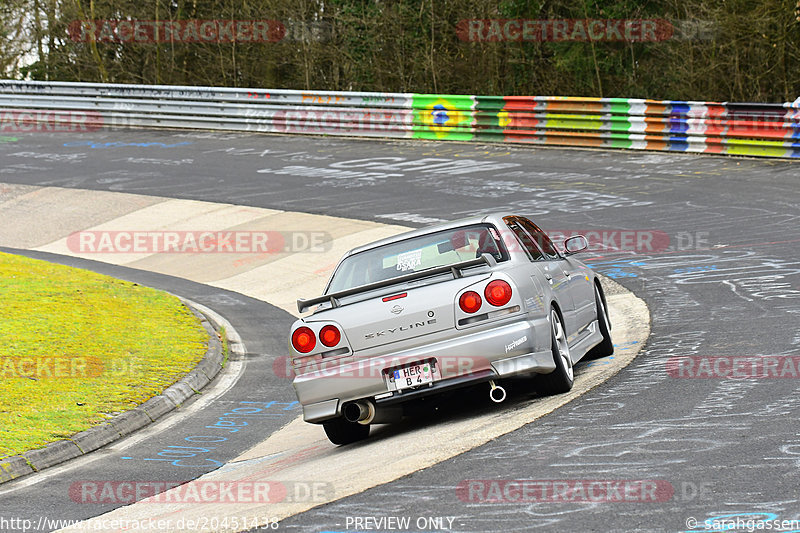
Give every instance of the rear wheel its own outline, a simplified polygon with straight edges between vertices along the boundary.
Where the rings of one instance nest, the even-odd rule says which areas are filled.
[[[553,308],[550,315],[552,346],[552,351],[556,369],[549,374],[538,376],[538,387],[539,391],[546,395],[557,394],[567,392],[572,388],[574,381],[574,376],[573,367],[568,344],[566,332],[560,317],[555,309]]]
[[[589,351],[586,357],[589,359],[595,359],[608,356],[613,355],[614,351],[614,347],[610,332],[611,326],[606,307],[600,294],[599,289],[595,286],[595,294],[598,324],[600,333],[602,334],[603,340]]]
[[[369,425],[360,424],[356,422],[350,422],[343,417],[327,421],[322,424],[328,438],[334,445],[344,445],[353,443],[367,438],[369,434]]]

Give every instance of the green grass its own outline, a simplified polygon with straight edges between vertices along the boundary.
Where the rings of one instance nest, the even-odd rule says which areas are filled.
[[[192,369],[206,352],[207,334],[197,318],[175,297],[160,291],[86,271],[0,252],[0,459],[27,451],[70,436],[135,406],[158,394]]]

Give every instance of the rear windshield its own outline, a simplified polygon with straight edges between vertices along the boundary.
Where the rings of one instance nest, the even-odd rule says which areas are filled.
[[[327,293],[332,293],[440,266],[449,265],[479,257],[484,253],[490,254],[499,262],[507,260],[508,254],[495,227],[487,224],[481,224],[456,228],[413,238],[357,253],[344,259],[332,276]]]

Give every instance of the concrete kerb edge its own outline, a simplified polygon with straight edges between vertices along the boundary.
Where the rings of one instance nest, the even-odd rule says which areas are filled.
[[[158,395],[138,406],[77,434],[69,438],[51,443],[44,447],[0,460],[0,484],[12,481],[99,449],[148,425],[170,412],[211,382],[223,368],[223,351],[219,332],[221,325],[214,320],[213,313],[205,314],[200,309],[205,307],[185,298],[178,297],[200,320],[202,325],[209,335],[208,347],[205,355],[192,371]]]

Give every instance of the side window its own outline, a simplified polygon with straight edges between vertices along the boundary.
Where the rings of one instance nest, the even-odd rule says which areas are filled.
[[[515,221],[507,221],[507,225],[515,235],[531,261],[537,261],[546,259],[544,255],[527,232]]]
[[[558,259],[560,255],[554,244],[550,239],[541,229],[528,219],[520,218],[519,222],[532,237],[543,251],[548,260]]]

